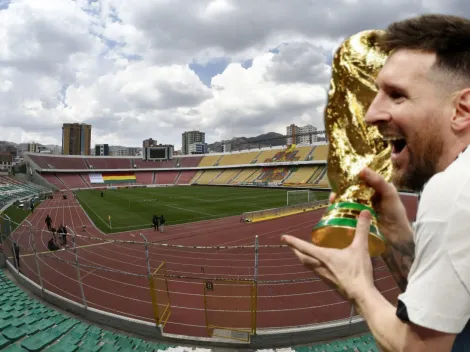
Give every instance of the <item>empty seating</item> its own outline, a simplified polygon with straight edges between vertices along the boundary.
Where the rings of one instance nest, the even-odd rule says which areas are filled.
[[[132,163],[138,168],[175,168],[176,164],[176,159],[171,160],[159,161],[147,161],[140,159],[131,159]]]
[[[181,172],[176,184],[190,184],[192,179],[196,175],[197,171],[193,170],[194,171],[181,171]]]
[[[249,164],[253,162],[256,157],[261,152],[257,151],[256,152],[242,153],[227,154],[222,156],[220,160],[218,162],[218,166],[231,165],[238,165]]]
[[[207,170],[202,173],[202,174],[195,182],[198,184],[206,185],[211,183],[211,181],[215,179],[218,175],[222,173],[224,171],[219,169],[220,170]]]
[[[135,174],[137,183],[142,184],[153,184],[153,178],[154,172],[152,171],[146,172],[148,171],[143,171],[145,172],[136,172]]]
[[[35,154],[30,154],[29,156],[32,160],[34,162],[40,167],[46,169],[87,169],[89,168],[85,161],[86,159],[82,157],[70,157],[54,156],[50,156]]]
[[[221,157],[221,155],[207,155],[205,156],[204,156],[198,165],[198,167],[209,166],[214,166],[216,163]]]
[[[261,174],[256,180],[256,182],[265,183],[277,183],[277,184],[281,183],[284,178],[288,175],[288,168],[286,167],[277,167],[275,168],[271,167],[267,167],[262,169],[262,173]]]
[[[0,269],[0,303],[2,315],[0,319],[0,350],[11,351],[38,351],[57,352],[82,350],[87,351],[99,350],[103,351],[134,350],[143,351],[166,350],[173,346],[149,342],[133,337],[120,334],[88,324],[50,308],[31,297],[12,283]]]
[[[97,157],[94,158],[88,158],[86,159],[90,167],[94,169],[128,169],[133,167],[130,158],[115,158]]]
[[[313,152],[313,160],[327,160],[328,154],[328,146],[326,145],[318,145],[320,146],[316,146],[314,151]]]
[[[97,174],[113,173],[131,172],[136,173],[135,183],[143,185],[150,184],[216,184],[221,185],[228,184],[235,185],[261,183],[274,183],[292,187],[317,186],[324,187],[328,185],[327,176],[315,165],[308,166],[295,163],[315,160],[325,162],[328,155],[328,147],[318,143],[314,145],[290,145],[286,147],[276,147],[240,152],[182,156],[176,155],[172,160],[154,161],[145,161],[138,157],[101,157],[79,156],[56,156],[26,153],[25,157],[41,168],[53,170],[54,174],[49,174],[38,170],[50,184],[60,189],[67,189],[103,186],[103,182],[90,183],[89,178],[92,173],[94,178],[102,176]],[[294,163],[290,165],[287,164],[281,168],[271,168],[265,169],[247,167],[262,164],[276,163]],[[62,169],[75,168],[76,174],[56,172]],[[242,165],[236,170],[222,168],[223,166]],[[185,168],[198,168],[203,170],[185,170]]]
[[[174,184],[179,173],[178,171],[160,171],[162,172],[157,171],[156,173],[155,171],[155,184]]]
[[[222,185],[229,184],[229,181],[237,175],[241,170],[242,169],[228,169],[219,174],[217,178],[216,178],[210,183],[213,184],[217,184]]]
[[[190,157],[182,157],[178,158],[178,161],[179,167],[197,167],[200,162],[202,158],[202,156],[192,156]]]
[[[307,183],[317,169],[319,167],[311,165],[313,166],[292,167],[294,168],[291,169],[291,173],[288,178],[284,181],[284,185],[302,185],[307,184]]]
[[[87,188],[88,186],[84,181],[80,174],[60,174],[56,176],[70,189],[73,188]]]

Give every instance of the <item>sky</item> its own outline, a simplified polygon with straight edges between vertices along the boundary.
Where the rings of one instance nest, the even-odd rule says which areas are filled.
[[[254,136],[268,132],[286,133],[286,126],[292,123],[302,126],[311,124],[323,130],[323,115],[331,72],[330,63],[333,54],[344,39],[364,29],[383,29],[391,22],[424,13],[444,13],[470,17],[470,2],[460,0],[185,0],[0,0],[0,139],[21,143],[61,144],[61,127],[63,123],[87,123],[92,125],[92,145],[106,143],[112,145],[141,146],[144,139],[152,138],[161,143],[175,144],[175,149],[181,148],[181,133],[190,130],[204,131],[208,143],[242,136]]]

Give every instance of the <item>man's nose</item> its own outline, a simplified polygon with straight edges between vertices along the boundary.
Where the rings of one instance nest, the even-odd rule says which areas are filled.
[[[365,121],[367,124],[376,125],[385,122],[389,122],[391,119],[391,115],[386,108],[386,106],[381,102],[379,97],[376,97],[371,104],[368,109],[365,116]]]

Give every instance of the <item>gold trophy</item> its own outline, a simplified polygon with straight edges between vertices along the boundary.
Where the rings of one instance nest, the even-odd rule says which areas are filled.
[[[324,114],[326,133],[329,141],[328,162],[328,178],[332,191],[336,193],[336,199],[326,210],[322,218],[312,231],[312,242],[317,246],[342,249],[350,245],[354,237],[359,213],[363,210],[369,210],[372,215],[369,237],[369,250],[371,257],[380,256],[384,251],[386,246],[385,239],[379,231],[377,224],[377,216],[373,208],[371,199],[375,191],[359,180],[359,172],[367,166],[376,171],[389,181],[392,173],[391,146],[383,140],[377,128],[366,124],[364,117],[377,92],[374,82],[375,78],[385,62],[387,55],[376,45],[382,31],[370,30],[358,33],[345,40],[337,51],[333,61],[328,102]]]

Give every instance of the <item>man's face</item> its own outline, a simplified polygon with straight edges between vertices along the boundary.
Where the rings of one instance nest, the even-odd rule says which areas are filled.
[[[400,50],[390,56],[378,76],[376,81],[378,92],[366,115],[366,122],[377,126],[382,135],[392,144],[393,182],[398,188],[419,191],[424,185],[436,172],[444,147],[444,129],[448,128],[450,119],[449,98],[439,90],[438,85],[432,77],[431,70],[435,60],[435,55],[406,50]]]

